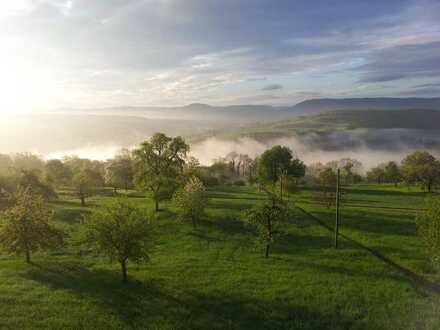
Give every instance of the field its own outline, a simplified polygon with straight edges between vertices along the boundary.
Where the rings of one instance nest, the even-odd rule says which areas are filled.
[[[79,202],[67,193],[61,194],[61,200],[53,203],[57,223],[72,234],[71,246],[61,251],[35,255],[33,265],[26,265],[20,257],[0,255],[0,329],[118,329],[127,328],[150,329],[434,329],[440,329],[440,301],[438,294],[417,282],[408,273],[414,273],[431,282],[440,282],[439,278],[429,266],[421,244],[415,235],[415,213],[424,206],[425,194],[413,188],[386,186],[360,185],[350,188],[344,198],[341,216],[341,237],[339,249],[333,249],[333,233],[324,226],[333,226],[334,210],[311,202],[312,189],[305,189],[289,197],[298,208],[282,239],[276,242],[270,259],[264,259],[262,248],[255,243],[253,232],[241,223],[240,213],[265,197],[255,189],[248,187],[224,187],[210,191],[210,204],[205,220],[194,230],[191,225],[176,221],[171,204],[165,204],[157,219],[157,244],[149,263],[142,265],[129,265],[129,284],[121,283],[118,267],[102,257],[90,254],[80,254],[74,238],[83,215],[112,197],[110,192],[90,199],[87,208],[81,208]],[[151,200],[131,191],[129,197],[141,206],[152,209]]]

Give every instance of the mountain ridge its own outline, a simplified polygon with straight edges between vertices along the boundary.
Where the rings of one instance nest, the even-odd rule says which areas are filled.
[[[267,116],[275,116],[275,120],[291,115],[304,115],[330,111],[345,110],[402,110],[415,109],[440,110],[440,97],[436,98],[427,98],[409,97],[405,98],[387,97],[372,97],[368,98],[316,98],[303,101],[291,106],[256,105],[248,104],[242,104],[221,106],[217,106],[201,103],[196,103],[180,106],[117,106],[94,109],[90,108],[86,109],[64,109],[64,111],[71,112],[93,112],[97,113],[104,112],[133,112],[137,114],[141,113],[148,114],[154,112],[166,115],[198,115],[211,114],[222,118],[226,116],[233,115],[248,117],[247,119],[263,119]]]

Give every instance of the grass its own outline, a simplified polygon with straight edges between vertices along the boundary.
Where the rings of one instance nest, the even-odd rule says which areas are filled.
[[[20,257],[0,255],[0,329],[240,329],[440,329],[440,304],[437,295],[414,285],[412,281],[352,242],[342,239],[340,249],[334,250],[332,233],[301,212],[287,226],[285,235],[276,243],[269,259],[264,259],[262,248],[255,243],[252,231],[242,225],[239,217],[242,211],[261,201],[265,197],[251,187],[224,187],[210,191],[211,199],[206,219],[196,229],[175,219],[173,207],[165,202],[157,221],[159,236],[149,264],[129,265],[130,283],[121,284],[118,267],[102,257],[94,255],[79,256],[76,247],[34,256],[34,265],[26,265]],[[353,186],[346,196],[342,212],[341,233],[382,253],[395,262],[434,281],[440,280],[429,266],[420,243],[415,234],[414,213],[423,207],[424,193],[392,186]],[[112,197],[108,194],[91,198],[86,208],[81,208],[78,201],[64,193],[60,201],[53,203],[57,222],[71,233],[77,232],[80,220],[94,208]],[[311,190],[305,189],[291,197],[298,206],[328,224],[333,225],[333,210],[310,202]],[[144,207],[153,208],[151,200],[130,194],[135,202]]]

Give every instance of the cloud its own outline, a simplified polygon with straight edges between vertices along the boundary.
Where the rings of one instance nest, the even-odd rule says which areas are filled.
[[[279,90],[283,88],[284,87],[280,84],[271,84],[264,86],[262,89],[262,91],[270,91]]]
[[[361,82],[381,82],[397,80],[405,78],[415,78],[436,77],[440,76],[440,42],[434,42],[421,45],[408,45],[392,47],[384,49],[373,54],[370,58],[368,63],[359,68],[363,72]]]
[[[226,0],[222,1],[206,0],[77,0],[63,1],[47,0],[29,1],[23,0],[23,4],[0,18],[0,41],[6,37],[23,46],[19,50],[6,47],[5,52],[28,59],[33,66],[54,72],[55,84],[59,89],[50,97],[57,106],[97,106],[131,104],[170,105],[195,102],[211,102],[222,105],[227,98],[244,96],[254,89],[267,91],[261,81],[278,81],[286,92],[285,102],[293,103],[301,99],[288,98],[287,87],[313,89],[318,93],[335,93],[335,89],[356,91],[360,85],[388,81],[396,84],[396,89],[401,92],[406,88],[399,85],[399,81],[407,79],[423,79],[438,75],[438,66],[440,34],[440,4],[436,0],[343,1],[315,1],[312,7],[309,1]],[[269,94],[266,100],[260,98],[261,103],[271,103]]]

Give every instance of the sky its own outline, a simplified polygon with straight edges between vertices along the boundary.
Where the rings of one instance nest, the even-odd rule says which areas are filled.
[[[440,97],[440,0],[314,0],[37,0],[1,0],[0,8],[0,112],[26,112],[73,108],[99,108],[111,106],[171,106],[198,103],[217,105],[247,104],[292,105],[305,99],[327,97]]]

